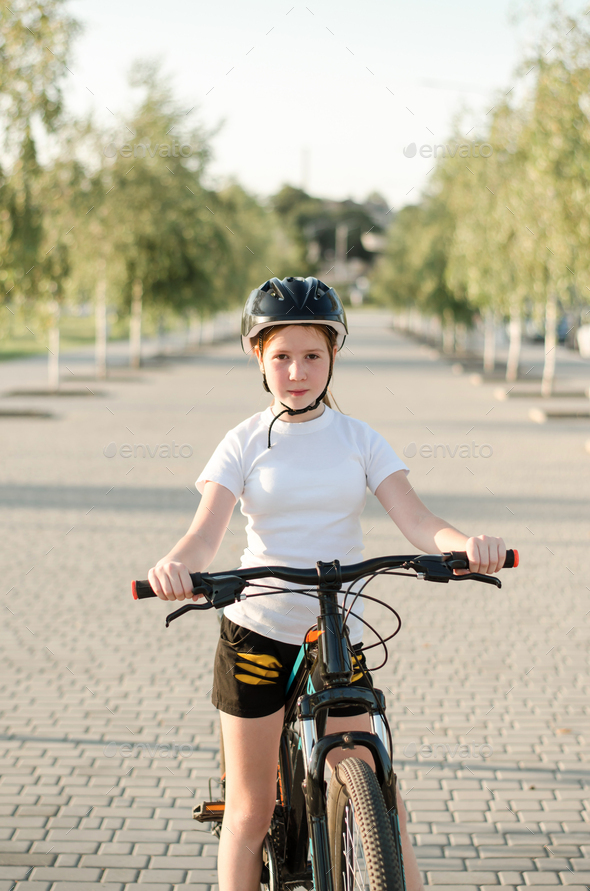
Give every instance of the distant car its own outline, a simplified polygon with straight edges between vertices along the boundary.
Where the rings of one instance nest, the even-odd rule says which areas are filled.
[[[576,318],[573,314],[565,314],[560,317],[557,323],[556,330],[557,339],[559,343],[567,345],[575,349],[575,340]],[[543,342],[545,338],[545,332],[544,325],[536,322],[530,319],[524,321],[523,333],[525,338],[531,342]]]
[[[523,335],[525,339],[531,342],[542,342],[544,339],[544,332],[543,327],[531,319],[525,319],[523,325]]]

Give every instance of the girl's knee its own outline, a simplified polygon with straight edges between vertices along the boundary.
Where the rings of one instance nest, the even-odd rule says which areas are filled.
[[[274,801],[270,803],[257,801],[247,802],[243,801],[235,806],[226,801],[226,805],[224,817],[224,826],[230,830],[234,835],[243,838],[248,838],[257,843],[261,843],[268,831],[274,810]]]

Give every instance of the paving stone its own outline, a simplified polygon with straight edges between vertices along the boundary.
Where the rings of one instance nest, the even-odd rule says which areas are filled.
[[[168,844],[159,843],[145,843],[137,843],[133,845],[133,854],[142,855],[146,854],[150,856],[159,855],[163,855],[167,853]],[[176,845],[175,847],[180,847],[180,845]]]
[[[85,867],[97,867],[104,868],[108,867],[115,868],[125,867],[135,869],[139,869],[147,867],[150,859],[148,855],[120,855],[104,853],[105,854],[98,854],[84,855],[81,859],[80,866]]]
[[[169,883],[159,883],[146,881],[142,883],[129,883],[125,885],[125,891],[172,891],[173,885]]]
[[[468,870],[474,870],[479,869],[503,871],[516,871],[520,872],[534,869],[535,865],[532,859],[528,858],[513,858],[500,856],[495,858],[487,858],[479,862],[479,868],[477,861],[469,860],[466,861],[466,866]],[[516,882],[510,882],[516,884],[521,884],[520,879]]]
[[[21,889],[25,889],[25,891],[48,891],[51,887],[51,882],[46,882],[18,881],[16,888]],[[10,891],[15,888],[14,882],[10,881],[0,881],[0,891]]]
[[[95,842],[66,841],[62,840],[58,841],[50,841],[45,840],[32,842],[31,851],[42,855],[50,850],[52,855],[65,854],[88,854],[96,852],[99,847],[99,843]]]
[[[187,875],[186,870],[169,868],[159,870],[150,868],[139,872],[138,882],[149,882],[162,883],[169,882],[174,884],[184,882]]]
[[[545,859],[540,858],[536,860],[536,866],[539,871],[548,872],[557,872],[571,868],[569,859],[560,857],[549,857]]]
[[[138,869],[118,867],[120,868],[106,868],[102,877],[101,882],[112,882],[114,883],[119,882],[123,883],[134,882],[138,877],[139,871]]]
[[[130,855],[135,847],[133,843],[129,842],[105,842],[96,847],[96,849],[87,853],[93,853],[119,855]]]
[[[7,879],[16,880],[23,879],[30,876],[31,867],[26,865],[19,864],[15,865],[6,865],[0,866],[0,879]]]
[[[99,881],[103,870],[93,868],[39,867],[35,867],[31,876],[31,880],[64,881],[84,881],[90,883]]]
[[[464,860],[461,858],[457,858],[449,857],[439,858],[434,861],[433,858],[423,857],[420,856],[420,848],[417,848],[416,852],[420,867],[427,871],[434,869],[451,872],[459,871],[464,869]]]
[[[63,853],[58,855],[54,865],[58,867],[73,867],[78,866],[80,861],[81,855],[76,853]]]
[[[446,872],[440,871],[431,871],[428,873],[429,883],[436,885],[457,885],[462,887],[467,886],[474,889],[483,884],[499,884],[496,873],[490,872],[470,872],[450,871]]]
[[[499,870],[498,877],[502,886],[517,886],[522,883],[523,879],[521,873],[512,871],[507,871]]]
[[[216,857],[205,857],[201,856],[195,857],[188,857],[177,856],[171,864],[170,857],[154,857],[150,859],[149,866],[150,869],[165,869],[172,866],[174,870],[181,869],[189,870],[192,869],[203,869],[210,870],[216,868]]]
[[[51,891],[95,891],[97,883],[77,880],[71,881],[57,881],[52,884]],[[100,891],[123,891],[125,886],[121,883],[100,883]]]
[[[4,866],[23,865],[27,866],[42,865],[51,865],[56,861],[56,857],[55,853],[49,854],[35,854],[30,852],[26,853],[10,852],[2,852],[0,855],[0,866]]]

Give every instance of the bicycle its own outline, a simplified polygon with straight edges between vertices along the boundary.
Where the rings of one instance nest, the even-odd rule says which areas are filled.
[[[349,641],[346,619],[359,596],[383,603],[362,592],[372,579],[382,575],[399,575],[441,583],[471,579],[501,587],[499,578],[474,572],[456,576],[452,570],[470,568],[464,551],[441,554],[379,557],[348,566],[318,561],[315,569],[270,566],[213,573],[191,573],[194,594],[203,594],[207,603],[185,605],[166,616],[166,625],[189,611],[224,607],[238,600],[250,582],[272,576],[291,584],[313,585],[317,593],[297,591],[318,598],[320,610],[316,626],[308,631],[288,682],[284,721],[279,750],[276,806],[269,831],[264,841],[261,887],[273,891],[302,887],[319,891],[352,891],[360,888],[375,891],[406,891],[396,798],[397,779],[392,766],[393,743],[385,712],[385,698],[381,690],[374,688],[368,675],[369,688],[349,686],[358,664],[353,667],[354,651]],[[324,735],[328,708],[350,705],[360,707],[370,715],[371,731],[350,731]],[[219,836],[224,812],[224,780],[222,755],[221,799],[198,804],[192,811],[196,821],[213,824],[213,832]],[[336,765],[328,788],[324,777],[327,754],[334,748],[354,749],[359,745],[369,750],[374,760],[375,771],[364,761],[351,755]],[[387,662],[387,644],[401,629],[401,619],[393,607],[383,604],[397,616],[398,626],[386,639],[373,629],[379,641],[362,649],[383,645]],[[135,600],[156,596],[147,581],[131,583]],[[353,582],[365,581],[346,612],[346,603]],[[519,559],[517,551],[507,551],[504,568],[517,567]],[[345,583],[350,583],[342,607],[338,604],[338,593]],[[289,590],[266,585],[267,592],[249,596],[268,596],[271,592]]]

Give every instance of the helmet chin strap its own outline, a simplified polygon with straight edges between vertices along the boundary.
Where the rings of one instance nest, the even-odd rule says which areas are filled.
[[[273,417],[268,430],[268,444],[267,448],[271,449],[271,431],[274,424],[283,414],[287,413],[292,416],[302,414],[316,409],[320,404],[327,393],[329,384],[331,379],[333,363],[332,354],[330,354],[330,368],[327,382],[322,392],[313,403],[304,408],[298,409],[292,409],[280,400],[277,400],[284,406],[283,410]],[[268,392],[272,393],[267,383],[264,371],[263,369],[263,385]],[[262,337],[259,337],[259,345],[260,355],[262,359]]]

